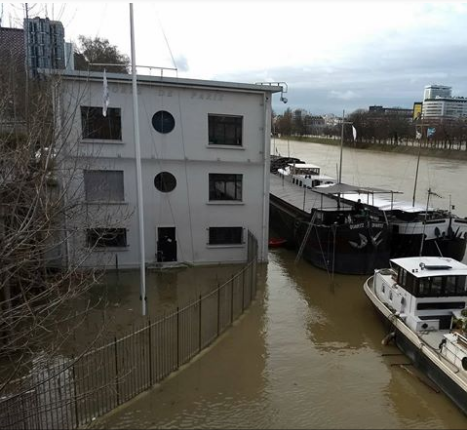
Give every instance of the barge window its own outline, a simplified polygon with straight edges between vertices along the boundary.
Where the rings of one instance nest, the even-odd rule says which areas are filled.
[[[446,284],[445,288],[446,294],[450,294],[449,295],[456,293],[456,281],[457,277],[451,276],[450,276],[446,278]]]
[[[450,296],[461,296],[466,294],[466,276],[445,276],[443,277],[439,276],[437,277],[429,277],[418,279],[418,288],[415,288],[416,293],[415,295],[419,297],[427,297]]]
[[[466,280],[467,277],[465,276],[459,276],[457,277],[456,278],[456,294],[459,295],[465,295],[467,291]]]
[[[430,294],[430,278],[421,278],[419,281],[419,285],[418,292],[417,296],[423,297],[424,296],[429,296]]]
[[[445,281],[445,278],[439,277],[434,277],[432,278],[430,295],[439,296],[443,294],[443,278]]]
[[[398,280],[398,284],[402,286],[405,286],[406,283],[407,271],[401,267],[399,267]]]
[[[398,269],[398,278],[397,283],[408,292],[411,294],[415,295],[417,294],[418,284],[418,279],[415,278],[411,273],[400,267]]]
[[[410,294],[414,294],[415,290],[416,282],[415,278],[411,273],[407,273],[406,271],[406,279],[405,284],[402,285],[404,289],[410,293]]]
[[[447,309],[464,309],[466,304],[465,302],[443,302],[435,301],[437,302],[418,303],[417,306],[417,310],[426,310]]]

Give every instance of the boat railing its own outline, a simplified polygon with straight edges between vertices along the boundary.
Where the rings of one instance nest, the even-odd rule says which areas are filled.
[[[467,348],[467,338],[462,334],[457,332],[456,334],[457,336],[457,340],[458,344],[462,345],[465,348]]]

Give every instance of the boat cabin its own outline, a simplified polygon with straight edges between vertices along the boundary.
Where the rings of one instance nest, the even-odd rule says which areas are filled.
[[[301,164],[289,163],[288,166],[292,175],[302,175],[306,176],[311,175],[315,176],[320,175],[320,167],[316,165],[312,164]]]
[[[286,177],[293,183],[301,187],[312,188],[327,185],[335,185],[335,180],[328,176],[320,174],[320,167],[314,164],[296,163],[288,163],[284,169],[278,169],[279,176]]]
[[[436,257],[408,257],[408,258],[391,259],[391,269],[383,269],[375,272],[375,291],[379,299],[402,318],[411,329],[417,332],[436,330],[447,330],[452,328],[453,319],[467,306],[467,291],[466,287],[467,273],[467,265],[450,258]]]

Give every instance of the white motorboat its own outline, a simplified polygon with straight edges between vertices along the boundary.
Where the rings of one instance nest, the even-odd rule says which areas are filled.
[[[390,337],[394,339],[396,344],[413,362],[423,372],[467,415],[467,266],[453,258],[425,257],[392,258],[389,268],[376,270],[373,276],[364,283],[364,291],[380,315],[389,326]]]

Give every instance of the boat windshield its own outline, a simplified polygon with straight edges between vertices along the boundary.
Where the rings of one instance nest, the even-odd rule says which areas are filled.
[[[403,283],[400,283],[401,286],[417,297],[437,297],[460,296],[467,296],[466,282],[467,278],[466,276],[434,276],[430,277],[414,278],[410,273],[406,273],[406,276],[402,276]]]

